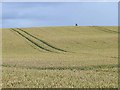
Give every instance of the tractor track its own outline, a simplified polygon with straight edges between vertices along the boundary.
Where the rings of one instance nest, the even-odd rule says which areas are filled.
[[[45,51],[52,52],[54,52],[41,46],[27,37],[26,36],[22,34],[18,31],[12,28],[11,29],[11,30],[17,33],[23,37],[30,42],[39,48]]]
[[[119,33],[119,32],[108,29],[103,27],[93,26],[93,27],[97,29],[108,33],[108,32],[111,33]]]
[[[27,32],[19,28],[16,28],[19,30],[23,32],[37,40],[50,47],[56,50],[64,52],[68,52],[68,51],[55,47],[44,41],[38,38]]]
[[[4,64],[1,66],[11,68],[15,68],[28,69],[42,70],[85,70],[83,71],[92,70],[99,70],[99,71],[103,69],[110,69],[111,70],[113,68],[117,68],[119,67],[115,64],[107,65],[99,65],[95,66],[97,65],[83,66],[61,66],[63,67],[57,66],[44,67],[40,67],[32,66],[33,67],[29,66],[21,66],[23,65],[18,66],[14,65]]]
[[[42,52],[42,50],[40,50],[28,43],[30,42],[28,41],[25,40],[25,41],[28,45],[34,49],[35,49]],[[19,35],[14,31],[10,30],[10,31],[16,35],[17,36]]]

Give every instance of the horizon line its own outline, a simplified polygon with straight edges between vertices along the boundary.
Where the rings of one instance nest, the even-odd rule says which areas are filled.
[[[90,27],[95,26],[101,26],[101,27],[104,25],[85,25],[86,26],[82,25],[83,26],[79,25],[78,26],[72,25],[74,26],[37,26],[33,27],[35,26],[31,27],[4,27],[0,28],[0,29],[4,29],[15,28],[39,28],[52,27],[87,27],[92,26]],[[119,27],[119,25],[105,25],[104,26],[108,27],[112,27],[111,26],[115,27]]]

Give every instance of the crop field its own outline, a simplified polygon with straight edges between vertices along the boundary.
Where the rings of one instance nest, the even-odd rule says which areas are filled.
[[[44,27],[22,28],[14,28],[2,29],[2,83],[2,87],[5,88],[11,88],[15,87],[17,88],[21,87],[26,88],[62,88],[60,87],[69,88],[117,88],[118,86],[118,67],[117,69],[118,63],[118,28],[114,26],[64,26],[62,27]]]

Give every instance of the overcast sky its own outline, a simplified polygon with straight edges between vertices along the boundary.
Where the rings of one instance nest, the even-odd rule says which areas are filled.
[[[3,23],[3,28],[8,28],[13,27],[11,28],[18,27],[32,27],[51,26],[71,26],[75,24],[76,22],[78,25],[85,26],[111,26],[118,25],[118,3],[116,2],[79,2],[72,3],[74,2],[60,2],[62,3],[54,2],[45,2],[47,3],[41,2],[34,2],[36,3],[30,2],[26,2],[20,3],[16,2],[7,2],[2,4],[2,11],[3,9],[2,16],[3,14],[2,21],[3,19],[2,25]]]

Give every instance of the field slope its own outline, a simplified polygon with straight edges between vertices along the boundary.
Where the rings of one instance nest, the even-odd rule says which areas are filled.
[[[56,88],[64,87],[69,88],[67,87],[85,88],[89,87],[94,88],[99,87],[118,87],[118,77],[117,73],[118,55],[118,31],[117,27],[112,26],[106,27],[108,26],[76,26],[78,27],[70,26],[62,27],[49,27],[21,28],[14,28],[2,29],[2,37],[3,43],[2,41],[3,49],[2,51],[3,55],[3,65],[2,63],[3,71],[2,75],[3,83],[3,87],[32,87],[40,88],[47,87],[58,87]]]

